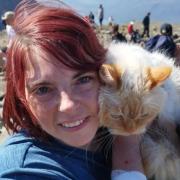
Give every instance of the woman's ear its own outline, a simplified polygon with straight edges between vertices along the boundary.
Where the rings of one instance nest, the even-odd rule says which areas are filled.
[[[149,67],[146,69],[147,77],[147,81],[148,87],[150,90],[157,86],[162,84],[170,75],[172,71],[172,68],[168,66],[162,66],[160,67]]]
[[[103,64],[100,69],[99,72],[99,76],[101,81],[106,85],[114,88],[118,88],[120,86],[120,82],[121,72],[119,67],[118,69],[118,66],[111,64]]]

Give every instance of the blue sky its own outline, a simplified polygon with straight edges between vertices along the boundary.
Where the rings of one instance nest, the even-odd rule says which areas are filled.
[[[64,3],[65,2],[79,11],[80,13],[84,15],[88,15],[91,10],[95,15],[97,15],[97,11],[99,4],[103,4],[105,12],[105,19],[106,23],[109,16],[113,16],[113,17],[115,21],[116,22],[121,24],[126,23],[132,20],[138,21],[142,21],[142,20],[146,13],[150,11],[151,13],[151,17],[152,21],[159,21],[163,22],[164,21],[172,23],[180,23],[180,0],[85,0],[64,0]]]

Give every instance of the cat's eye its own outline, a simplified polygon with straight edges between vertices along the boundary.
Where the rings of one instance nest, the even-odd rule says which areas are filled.
[[[147,113],[143,113],[145,114],[140,115],[145,118],[146,117],[150,114]]]
[[[120,114],[110,114],[111,116],[111,118],[116,119],[122,119],[124,117]]]

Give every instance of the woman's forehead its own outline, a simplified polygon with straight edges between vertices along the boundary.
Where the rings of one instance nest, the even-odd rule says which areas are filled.
[[[83,68],[79,69],[71,68],[65,65],[59,60],[52,55],[52,54],[47,51],[44,51],[40,49],[37,48],[33,51],[31,51],[31,54],[26,62],[26,66],[25,75],[26,80],[30,78],[31,79],[36,79],[48,77],[53,76],[56,78],[59,74],[60,77],[61,75],[65,76],[65,74],[70,77],[74,75],[75,74],[83,74],[89,72],[93,72],[91,71],[87,71],[87,70]],[[68,59],[67,60],[68,62]]]
[[[31,78],[36,76],[37,77],[43,74],[48,73],[52,73],[58,72],[61,68],[61,70],[63,69],[65,70],[76,71],[69,68],[56,59],[53,55],[47,52],[44,52],[40,50],[35,50],[31,55],[27,61],[26,61],[25,65],[25,69],[26,77],[31,77]]]
[[[30,53],[30,55],[25,65],[27,70],[30,68],[30,69],[33,68],[38,67],[36,66],[41,66],[46,63],[51,64],[57,66],[61,66],[62,68],[69,69],[68,67],[61,63],[58,59],[53,56],[53,54],[47,51],[45,51],[39,48],[34,48],[30,51],[29,55]]]

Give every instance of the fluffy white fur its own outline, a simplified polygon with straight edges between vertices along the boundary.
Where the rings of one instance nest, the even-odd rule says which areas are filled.
[[[119,70],[119,74],[118,79],[114,80],[111,71],[107,72],[103,69],[103,74],[100,70],[100,76],[104,84],[101,88],[99,98],[100,109],[99,113],[101,125],[109,128],[111,133],[123,135],[136,134],[144,132],[150,122],[152,122],[158,115],[158,119],[154,123],[143,136],[141,147],[144,164],[147,175],[150,178],[154,177],[157,180],[180,180],[180,154],[179,139],[175,131],[176,123],[180,123],[180,69],[174,65],[174,60],[168,58],[164,55],[158,52],[150,53],[145,50],[140,46],[131,44],[120,43],[118,44],[113,44],[109,47],[105,63],[113,65]],[[148,67],[159,67],[163,66],[172,67],[171,75],[151,89],[146,88],[148,79],[146,71]],[[113,83],[119,80],[120,87],[116,87]]]
[[[161,110],[159,115],[164,119],[171,120],[180,120],[180,69],[174,65],[174,60],[169,58],[158,52],[150,53],[139,46],[132,44],[121,43],[117,44],[113,44],[109,47],[107,55],[107,59],[106,63],[111,64],[115,64],[119,66],[123,71],[125,71],[121,79],[123,83],[124,89],[128,94],[129,87],[133,87],[133,91],[137,91],[137,94],[142,92],[144,76],[143,72],[146,67],[169,66],[173,68],[171,75],[162,85],[157,87],[152,90],[150,96],[146,97],[146,103],[152,103],[153,107],[156,104]]]

